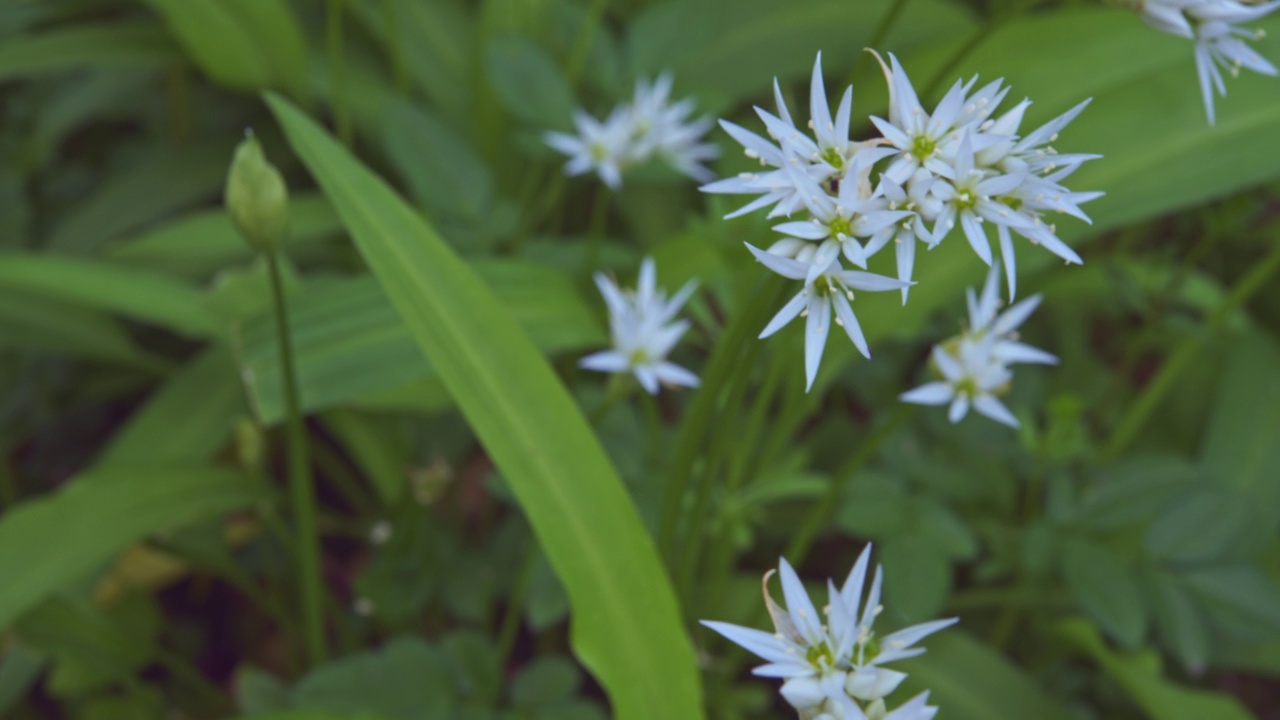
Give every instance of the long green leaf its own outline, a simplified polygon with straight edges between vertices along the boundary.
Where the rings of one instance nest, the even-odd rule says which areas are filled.
[[[243,390],[227,348],[215,345],[205,350],[168,378],[128,419],[97,459],[98,465],[199,463],[210,461],[231,435],[237,417],[248,415]]]
[[[12,289],[0,289],[0,346],[46,351],[120,363],[153,371],[166,368],[165,362],[140,350],[116,320],[102,313],[49,298],[40,298],[28,292]]]
[[[48,297],[74,305],[122,315],[191,336],[209,336],[217,329],[214,317],[203,305],[200,293],[195,288],[163,276],[76,258],[47,254],[0,253],[0,287],[29,292],[40,298]]]
[[[20,505],[0,519],[0,613],[0,628],[6,628],[18,617],[52,593],[77,580],[133,542],[157,531],[176,529],[192,521],[252,504],[261,497],[261,485],[238,473],[206,468],[162,468],[149,466],[101,468],[74,478],[65,488],[53,494]]]
[[[295,344],[301,404],[305,412],[333,407],[438,377],[401,318],[373,277],[365,277],[326,284],[305,290],[290,302],[290,323]],[[589,310],[565,274],[553,268],[524,262],[487,260],[472,266],[494,289],[502,305],[527,332],[540,351],[551,353],[602,343],[605,339]],[[251,401],[261,421],[272,425],[283,417],[284,409],[275,321],[269,312],[246,323],[236,335],[239,359]]]
[[[180,50],[155,23],[70,27],[6,40],[0,44],[0,82],[20,77],[81,67],[128,66],[145,66],[160,67],[181,58]]]
[[[215,81],[235,89],[254,90],[270,87],[282,87],[297,95],[306,91],[306,48],[299,26],[287,4],[281,0],[143,0],[165,19],[173,33],[204,72]]]
[[[683,630],[673,591],[637,513],[618,476],[569,395],[524,332],[481,280],[386,183],[374,175],[301,111],[279,96],[267,97],[290,142],[332,202],[392,302],[513,489],[569,595],[574,610],[571,640],[578,656],[608,691],[617,718],[628,720],[658,717],[676,720],[702,717],[699,677],[691,645]]]

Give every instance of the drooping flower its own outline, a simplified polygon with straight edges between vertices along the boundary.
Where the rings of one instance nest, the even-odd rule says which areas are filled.
[[[958,621],[954,618],[915,625],[877,639],[871,627],[882,609],[879,601],[883,573],[878,566],[864,605],[862,604],[871,550],[870,544],[862,552],[844,584],[838,589],[832,580],[827,581],[828,603],[820,616],[796,574],[785,559],[780,559],[778,572],[784,593],[785,608],[778,606],[769,593],[767,584],[773,570],[764,576],[764,599],[776,629],[773,634],[724,622],[702,620],[702,624],[767,661],[753,670],[754,675],[785,679],[780,693],[804,718],[844,720],[928,720],[937,710],[926,705],[928,693],[922,693],[892,712],[887,712],[883,698],[897,688],[907,675],[880,667],[884,663],[919,655],[925,650],[913,646],[925,637]]]
[[[676,315],[697,286],[692,280],[668,300],[664,291],[656,287],[656,272],[653,260],[647,257],[641,264],[637,290],[623,291],[612,279],[602,273],[595,273],[595,281],[607,305],[613,348],[585,356],[578,362],[582,368],[611,373],[631,372],[647,392],[655,395],[661,385],[696,387],[699,383],[698,377],[686,369],[666,360],[680,338],[690,328],[687,320],[675,320]]]
[[[1225,69],[1235,77],[1242,67],[1269,76],[1278,75],[1277,68],[1248,45],[1246,41],[1259,39],[1265,35],[1262,30],[1247,30],[1237,25],[1260,19],[1280,7],[1280,0],[1265,2],[1261,0],[1129,0],[1146,24],[1164,32],[1194,40],[1196,66],[1209,125],[1215,124],[1214,90],[1221,96],[1227,95],[1221,69]]]
[[[689,120],[695,105],[690,97],[675,103],[669,102],[672,80],[670,74],[663,74],[652,82],[642,79],[638,81],[632,102],[618,105],[603,123],[581,110],[574,112],[577,135],[549,131],[543,136],[547,145],[571,157],[565,166],[565,172],[572,176],[594,170],[611,189],[619,189],[625,168],[656,157],[680,172],[704,183],[715,177],[703,164],[719,155],[716,147],[701,140],[711,125],[710,117]]]

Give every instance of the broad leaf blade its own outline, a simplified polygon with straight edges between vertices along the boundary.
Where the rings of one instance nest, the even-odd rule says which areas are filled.
[[[263,486],[238,473],[208,468],[159,468],[152,466],[121,466],[98,469],[74,478],[68,486],[54,494],[28,502],[7,513],[0,522],[0,586],[6,589],[0,596],[0,629],[5,627],[50,594],[76,580],[135,541],[157,531],[174,529],[195,520],[249,505],[260,499]]]
[[[530,340],[478,277],[391,188],[340,147],[328,134],[284,98],[267,97],[290,142],[332,202],[388,296],[510,484],[570,596],[574,610],[572,641],[578,656],[608,691],[617,717],[627,720],[655,717],[678,719],[702,717],[696,662],[669,583],[654,548],[619,477],[568,394]]]

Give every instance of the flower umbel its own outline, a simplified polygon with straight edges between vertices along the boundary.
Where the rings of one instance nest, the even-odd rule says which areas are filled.
[[[633,103],[618,105],[603,123],[580,110],[574,114],[577,135],[548,131],[543,137],[547,144],[570,157],[564,168],[567,175],[574,176],[594,170],[605,184],[615,190],[621,186],[623,173],[629,166],[646,162],[652,158],[659,158],[678,171],[700,182],[707,182],[715,177],[701,164],[718,156],[717,147],[700,140],[711,125],[711,118],[689,119],[694,109],[693,100],[688,98],[672,104],[668,102],[673,78],[665,73],[652,82],[642,79],[637,83]]]
[[[1244,68],[1273,77],[1279,73],[1273,64],[1250,47],[1246,42],[1264,37],[1264,31],[1241,28],[1239,24],[1257,20],[1280,8],[1280,0],[1265,2],[1261,0],[1129,0],[1146,24],[1164,32],[1194,40],[1196,66],[1209,125],[1215,124],[1214,91],[1225,97],[1226,89],[1221,70],[1225,69],[1234,77]]]
[[[578,365],[587,369],[610,373],[631,372],[647,392],[655,395],[661,385],[696,387],[699,383],[698,377],[686,369],[665,360],[689,326],[686,320],[675,321],[675,316],[695,289],[697,283],[690,281],[668,300],[664,290],[656,288],[656,272],[653,260],[647,257],[642,263],[636,291],[622,290],[610,277],[598,272],[594,277],[608,308],[613,349],[593,353],[581,359]]]
[[[892,712],[887,712],[884,700],[907,676],[903,673],[882,668],[882,664],[919,655],[925,650],[913,646],[925,637],[958,621],[954,618],[920,624],[877,638],[871,626],[883,609],[879,602],[883,572],[878,566],[863,604],[871,545],[866,546],[840,589],[829,579],[827,583],[828,602],[822,613],[818,612],[794,570],[785,559],[780,559],[778,572],[787,607],[780,607],[769,593],[767,584],[773,570],[764,575],[764,599],[776,629],[771,633],[722,622],[704,620],[700,623],[768,661],[752,670],[754,675],[785,679],[780,692],[804,719],[861,720],[888,718],[895,720],[928,720],[937,710],[926,705],[928,693],[922,693]]]
[[[995,263],[988,276],[981,297],[976,296],[971,287],[967,292],[970,327],[958,337],[932,348],[932,364],[942,379],[901,394],[900,399],[906,402],[927,405],[949,405],[948,417],[953,424],[963,418],[971,407],[987,417],[1014,428],[1020,427],[1019,421],[997,397],[1007,392],[1013,376],[1009,366],[1018,363],[1057,364],[1057,358],[1051,354],[1018,341],[1015,331],[1039,305],[1041,298],[1037,295],[1021,301],[1002,313],[997,314],[999,304],[998,287],[999,264]]]

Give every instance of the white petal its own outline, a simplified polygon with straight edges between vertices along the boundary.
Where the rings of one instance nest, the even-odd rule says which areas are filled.
[[[794,655],[787,652],[789,646],[782,640],[767,632],[723,622],[717,621],[699,620],[700,624],[718,633],[727,639],[762,658],[774,663],[783,663],[794,662]]]
[[[853,344],[866,358],[870,359],[870,352],[862,330],[847,298],[843,295],[838,293],[831,296],[835,306],[836,314]]]
[[[788,278],[798,280],[806,277],[808,269],[807,265],[792,259],[769,253],[747,243],[747,247],[758,260],[773,272]]]
[[[806,393],[810,390],[815,379],[821,360],[830,328],[831,305],[827,299],[813,295],[808,304],[808,316],[806,320],[805,347]]]
[[[613,350],[607,350],[594,353],[579,359],[579,367],[586,369],[602,372],[615,373],[625,371],[629,368],[629,360],[623,354]]]
[[[779,567],[779,577],[782,587],[788,613],[795,625],[809,643],[815,643],[822,635],[822,621],[797,574],[785,558],[780,558]]]
[[[948,414],[948,420],[954,424],[958,422],[967,414],[969,406],[969,399],[965,396],[957,395],[952,402]]]
[[[975,214],[970,211],[965,211],[959,214],[965,235],[974,251],[987,265],[991,265],[993,260],[989,241]]]
[[[901,400],[909,403],[925,405],[941,405],[950,402],[954,396],[954,389],[946,382],[931,382],[899,395]]]
[[[976,398],[973,403],[976,410],[980,413],[992,419],[1014,428],[1018,428],[1020,424],[1016,417],[995,397],[988,395],[983,395]]]
[[[803,290],[793,297],[770,321],[758,337],[764,339],[775,333],[800,314],[807,304],[807,293]]]
[[[675,386],[697,387],[700,383],[699,378],[687,369],[669,362],[664,361],[657,364],[653,369],[654,373],[661,382],[668,385]]]

